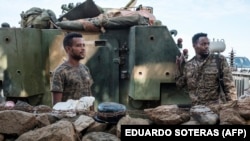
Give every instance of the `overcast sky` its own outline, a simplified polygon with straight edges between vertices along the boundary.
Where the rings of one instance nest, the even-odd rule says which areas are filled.
[[[141,5],[150,6],[154,8],[154,14],[158,20],[159,20],[170,29],[175,29],[179,32],[175,38],[176,39],[180,37],[183,38],[183,48],[187,48],[190,52],[190,56],[194,55],[191,39],[193,35],[198,32],[207,32],[210,39],[224,39],[226,44],[226,49],[223,53],[226,57],[232,49],[236,51],[236,56],[245,56],[250,58],[250,46],[248,42],[250,39],[250,0],[180,0],[137,0],[136,6]],[[34,7],[53,10],[58,19],[62,12],[61,7],[62,4],[67,4],[71,2],[75,4],[78,2],[83,2],[85,1],[73,0],[7,0],[0,4],[0,23],[4,22],[8,22],[11,26],[20,27],[18,22],[21,20],[20,13]],[[93,0],[96,4],[102,7],[117,8],[124,7],[130,0]]]

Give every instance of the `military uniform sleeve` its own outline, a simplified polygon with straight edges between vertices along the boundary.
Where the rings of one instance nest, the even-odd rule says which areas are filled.
[[[63,92],[63,88],[64,80],[61,73],[57,71],[56,70],[53,74],[51,82],[51,92]]]
[[[175,76],[176,86],[180,88],[181,88],[185,87],[186,83],[186,74],[185,76],[186,72],[186,66],[185,65],[181,68],[183,69],[177,69],[176,72]]]
[[[235,86],[232,74],[231,69],[228,63],[227,62],[225,57],[222,57],[221,59],[222,61],[221,66],[223,75],[224,91],[226,98],[227,101],[236,100],[237,100],[237,95]]]
[[[93,79],[93,78],[89,69],[85,64],[84,66],[89,75],[90,79],[90,88],[92,86],[94,82]]]

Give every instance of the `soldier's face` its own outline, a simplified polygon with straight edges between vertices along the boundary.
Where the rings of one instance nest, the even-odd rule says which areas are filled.
[[[208,38],[206,37],[200,37],[194,46],[196,53],[203,57],[207,57],[209,54],[209,45],[210,43]]]
[[[85,44],[83,38],[73,38],[73,42],[71,47],[68,47],[68,54],[73,58],[77,60],[80,60],[85,58],[86,53],[85,48]]]

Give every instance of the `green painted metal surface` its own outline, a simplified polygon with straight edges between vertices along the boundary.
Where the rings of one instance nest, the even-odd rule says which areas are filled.
[[[147,105],[164,104],[171,104],[175,103],[180,104],[190,103],[186,94],[176,88],[174,79],[175,67],[175,57],[180,53],[171,35],[166,26],[135,26],[130,28],[108,30],[104,33],[94,32],[81,32],[86,42],[86,47],[87,55],[82,62],[89,67],[94,80],[94,84],[92,88],[94,96],[96,97],[95,106],[100,103],[109,101],[122,103],[129,107],[132,102],[132,108],[140,108],[145,105],[145,101]],[[33,105],[43,104],[47,105],[51,105],[50,81],[51,75],[56,66],[60,64],[65,58],[65,52],[62,46],[62,42],[64,35],[67,31],[55,29],[7,28],[0,28],[0,80],[3,84],[3,90],[6,97],[19,99],[25,99]]]
[[[179,51],[172,37],[168,31],[167,27],[163,26],[154,26],[150,27],[140,26],[136,26],[131,28],[130,32],[129,47],[130,51],[129,52],[129,71],[131,75],[130,88],[129,94],[133,99],[140,100],[160,100],[161,93],[160,88],[161,83],[174,83],[175,65],[175,58]]]
[[[43,61],[41,52],[42,44],[41,32],[39,30],[31,29],[3,29],[3,33],[0,34],[4,36],[1,36],[0,38],[2,38],[1,43],[1,47],[7,57],[6,62],[7,64],[4,70],[4,75],[3,88],[5,96],[10,97],[25,97],[42,94],[44,93],[44,85],[42,72],[43,70],[42,61]]]

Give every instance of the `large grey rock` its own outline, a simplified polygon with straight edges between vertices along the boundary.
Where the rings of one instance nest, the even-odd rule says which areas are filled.
[[[74,128],[72,123],[68,121],[59,121],[55,123],[47,126],[45,127],[39,128],[35,130],[30,130],[30,131],[25,133],[18,137],[15,141],[75,141],[76,139],[75,129]]]
[[[226,103],[221,106],[220,115],[220,124],[223,125],[243,125],[247,124],[246,119],[245,119],[240,115],[237,103],[239,102],[237,101],[233,101]]]
[[[191,117],[189,121],[183,123],[180,125],[201,125],[199,122],[195,120]]]
[[[79,117],[79,118],[73,123],[77,132],[80,132],[88,127],[95,122],[93,118],[88,116],[82,115],[80,116]]]
[[[38,122],[38,127],[40,127],[40,128],[45,126],[50,125],[50,121],[49,120],[48,114],[39,114],[36,118]]]
[[[121,141],[119,140],[121,139],[116,136],[112,134],[103,132],[92,132],[90,133],[89,133],[84,136],[83,135],[82,141]]]
[[[22,111],[14,110],[3,110],[5,111],[0,111],[0,133],[9,134],[15,134],[20,135],[30,130],[34,129],[37,124],[37,122],[36,118],[34,114]]]
[[[223,125],[245,125],[247,124],[246,120],[239,115],[238,111],[236,111],[236,109],[231,108],[229,109],[222,109],[220,112],[220,124]]]
[[[243,99],[239,99],[237,103],[237,106],[239,114],[245,119],[248,120],[250,120],[250,97],[247,97]]]
[[[116,130],[117,129],[116,133],[117,137],[120,137],[121,135],[121,126],[124,125],[148,125],[153,124],[151,123],[153,122],[148,119],[137,118],[133,118],[128,115],[126,116],[121,118],[117,124],[116,126],[117,126]]]
[[[154,123],[164,125],[176,125],[181,124],[188,121],[190,119],[189,110],[184,109],[180,108],[176,105],[163,105],[155,108],[145,109],[144,108],[144,112],[148,115],[149,119],[153,121]]]
[[[215,125],[217,122],[218,124],[219,118],[218,114],[214,113],[210,108],[204,105],[194,105],[196,106],[192,106],[190,110],[190,114],[193,119],[197,121],[202,125]]]
[[[109,125],[110,124],[106,123],[94,122],[94,124],[92,124],[87,128],[86,133],[93,132],[104,132]]]

